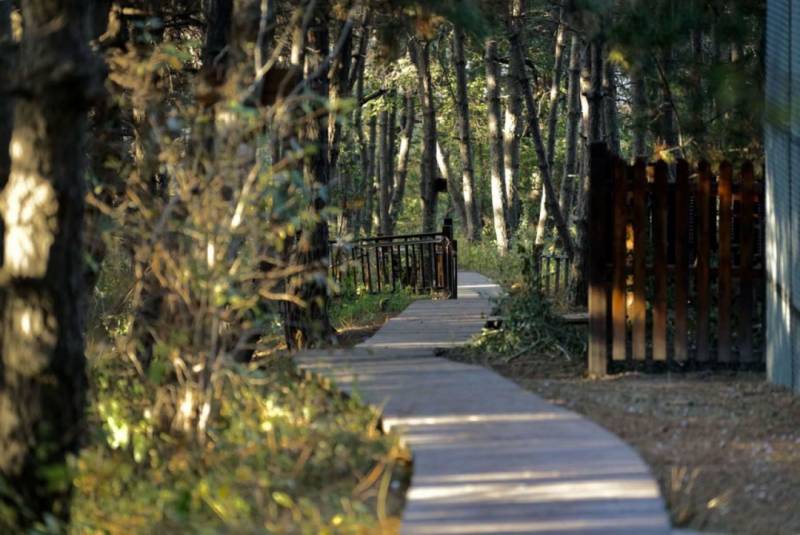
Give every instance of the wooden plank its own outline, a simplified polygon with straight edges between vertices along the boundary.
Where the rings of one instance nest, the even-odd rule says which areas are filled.
[[[718,190],[719,199],[718,248],[718,350],[717,357],[719,361],[727,363],[731,361],[731,344],[732,328],[731,317],[732,295],[732,256],[731,252],[732,242],[732,165],[726,161],[720,167]]]
[[[647,183],[645,162],[640,159],[633,165],[633,234],[634,238],[633,263],[634,278],[633,289],[634,297],[631,309],[631,317],[633,336],[632,354],[634,360],[641,361],[646,360],[646,268],[647,246],[647,214],[646,193]]]
[[[589,355],[588,370],[590,376],[606,376],[608,363],[607,338],[607,307],[606,254],[606,233],[608,206],[606,195],[609,178],[609,156],[604,143],[595,143],[590,146],[590,162],[589,215],[589,245],[588,281],[589,329]]]
[[[621,361],[627,359],[626,327],[627,323],[626,310],[626,234],[628,216],[627,203],[627,184],[628,166],[621,158],[615,158],[614,163],[613,207],[612,256],[612,282],[611,297],[612,319],[612,356],[613,360]]]
[[[697,255],[696,288],[697,315],[696,322],[697,327],[696,334],[697,361],[704,362],[710,360],[710,296],[711,216],[711,194],[712,176],[708,162],[702,161],[698,167],[698,178],[696,199],[697,209]]]
[[[748,162],[742,166],[741,175],[741,243],[740,276],[739,317],[739,349],[741,362],[752,362],[754,358],[753,349],[753,331],[752,327],[754,299],[753,271],[755,234],[754,207],[755,197],[753,164]]]
[[[655,166],[655,177],[653,227],[654,261],[655,291],[653,306],[653,360],[658,361],[667,361],[667,318],[668,304],[667,281],[667,222],[668,218],[667,185],[669,170],[668,165],[661,159]]]
[[[688,163],[684,160],[679,160],[676,169],[675,210],[675,230],[674,234],[675,262],[674,278],[675,282],[675,307],[674,359],[679,362],[685,362],[688,358],[688,315],[689,275],[688,271],[689,201],[689,180],[690,168]]]

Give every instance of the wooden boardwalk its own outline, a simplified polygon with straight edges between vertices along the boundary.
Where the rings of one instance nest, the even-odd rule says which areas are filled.
[[[535,533],[574,534],[580,533],[637,534],[671,533],[669,522],[657,485],[645,464],[632,449],[606,430],[574,413],[549,404],[489,370],[436,357],[435,349],[461,344],[480,331],[492,307],[490,298],[499,294],[499,288],[480,274],[459,272],[459,300],[416,301],[406,311],[389,321],[376,335],[353,350],[309,352],[296,357],[300,367],[330,377],[345,391],[356,390],[364,401],[382,407],[384,427],[399,429],[414,455],[414,472],[402,521],[403,534]]]

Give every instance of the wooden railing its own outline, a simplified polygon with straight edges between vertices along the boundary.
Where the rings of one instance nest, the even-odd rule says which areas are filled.
[[[442,232],[370,237],[348,242],[331,242],[331,262],[330,275],[339,284],[360,287],[371,293],[396,291],[402,288],[417,294],[440,293],[451,299],[457,298],[457,241],[453,239],[452,222],[446,219]]]
[[[648,165],[642,160],[632,165],[606,151],[604,144],[592,145],[589,234],[589,364],[591,374],[602,375],[610,369],[641,365],[670,368],[763,367],[763,240],[763,185],[756,179],[753,165],[748,161],[735,171],[731,164],[723,161],[716,175],[705,161],[693,166],[681,159],[671,166],[663,161]]]
[[[549,252],[540,254],[535,258],[534,271],[534,279],[540,291],[547,295],[551,296],[563,293],[568,289],[571,271],[571,263],[567,255],[562,253],[554,253]]]

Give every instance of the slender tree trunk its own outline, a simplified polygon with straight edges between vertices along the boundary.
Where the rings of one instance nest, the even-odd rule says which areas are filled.
[[[384,107],[380,114],[378,139],[379,147],[378,152],[380,157],[379,164],[380,165],[378,198],[379,202],[378,210],[379,232],[383,235],[388,235],[389,231],[389,204],[393,177],[390,173],[390,166],[391,151],[389,147],[389,131],[391,127],[389,123],[390,113],[388,109]]]
[[[703,34],[702,30],[694,30],[691,35],[692,49],[692,64],[690,70],[690,77],[691,83],[694,89],[689,97],[689,114],[688,129],[693,142],[702,155],[706,150],[706,143],[704,115],[705,111],[704,106],[706,91],[702,74],[704,61],[703,48]]]
[[[456,88],[457,100],[456,104],[459,135],[459,144],[462,167],[462,188],[465,206],[467,234],[468,240],[475,241],[480,238],[480,222],[479,205],[476,194],[468,99],[466,65],[464,47],[464,40],[465,36],[463,30],[456,28],[454,32],[454,59],[456,74]]]
[[[613,154],[620,155],[620,141],[618,121],[617,96],[616,69],[610,61],[605,61],[603,75],[604,118],[604,130],[606,143]]]
[[[577,220],[577,245],[572,269],[573,295],[573,302],[577,305],[586,305],[588,295],[587,278],[589,245],[588,241],[589,231],[588,211],[589,175],[591,166],[589,146],[593,143],[602,141],[603,97],[602,93],[603,67],[603,43],[599,38],[590,44],[587,50],[587,60],[589,67],[590,83],[586,97],[587,111],[586,118],[587,144],[584,151],[588,153],[585,159],[581,189],[578,199]]]
[[[503,129],[504,151],[504,176],[507,204],[507,214],[509,234],[513,235],[517,230],[521,214],[521,201],[519,193],[520,147],[520,142],[523,131],[524,122],[522,118],[522,103],[518,85],[515,80],[508,78],[508,88],[509,92]]]
[[[449,155],[437,140],[436,149],[437,167],[442,178],[444,178],[448,185],[448,191],[452,205],[456,212],[457,216],[459,222],[464,223],[466,216],[463,194],[457,181],[453,180],[451,170]]]
[[[553,220],[559,236],[562,241],[567,256],[572,259],[573,253],[573,243],[565,221],[560,210],[551,177],[545,146],[542,138],[540,126],[538,122],[537,109],[532,90],[525,69],[524,56],[518,32],[512,32],[510,36],[511,68],[512,75],[516,77],[525,100],[528,122],[528,129],[533,140],[537,156],[539,169],[544,190],[547,194],[547,208]]]
[[[350,96],[350,62],[352,58],[352,48],[353,38],[350,24],[346,21],[340,26],[340,32],[347,32],[341,51],[332,61],[329,71],[329,99],[331,103],[335,103]],[[341,122],[336,120],[337,110],[329,112],[328,121],[328,158],[331,171],[331,183],[338,184],[338,163],[340,152],[340,142],[342,134],[342,127]]]
[[[421,164],[421,192],[423,221],[422,228],[423,232],[435,232],[438,195],[435,188],[435,181],[437,168],[436,163],[436,114],[433,84],[430,67],[430,42],[426,41],[422,45],[412,41],[408,47],[416,66],[420,91],[421,106],[423,111],[423,156]]]
[[[357,73],[356,88],[356,99],[357,103],[354,115],[354,128],[356,135],[361,175],[361,179],[364,187],[359,190],[364,192],[368,183],[369,169],[369,149],[368,144],[364,136],[363,121],[363,108],[360,103],[364,96],[364,64],[362,63]],[[355,192],[349,189],[345,191],[346,196],[344,204],[345,206],[345,228],[350,228],[355,236],[359,235],[362,219],[361,215],[365,210],[364,206],[357,208],[351,205],[351,200]]]
[[[373,216],[375,208],[374,201],[376,190],[375,182],[377,165],[376,150],[377,126],[377,115],[370,116],[368,129],[367,166],[364,186],[363,190],[366,197],[363,221],[363,225],[366,237],[372,233],[374,220]]]
[[[403,129],[401,134],[393,186],[389,209],[390,221],[390,233],[393,234],[401,212],[405,189],[411,143],[413,137],[413,133],[415,121],[414,95],[410,93],[403,97],[404,104],[403,119]]]
[[[559,204],[563,214],[568,219],[572,209],[572,201],[574,186],[577,179],[577,154],[579,125],[581,116],[580,107],[580,75],[581,49],[579,36],[574,32],[571,37],[567,103],[568,107],[568,113],[566,135],[566,150],[564,170],[561,184]]]
[[[34,522],[43,522],[46,513],[68,522],[71,482],[68,477],[54,485],[48,476],[63,469],[66,456],[77,452],[83,436],[86,384],[83,330],[85,306],[83,231],[84,205],[84,156],[89,98],[99,93],[97,63],[88,46],[88,3],[47,0],[22,0],[21,5],[24,23],[18,81],[23,88],[15,102],[16,111],[10,146],[10,170],[0,198],[0,215],[5,226],[4,259],[0,273],[0,440],[0,476],[28,514],[5,493],[1,500],[20,516],[16,519],[20,533],[28,531]]]
[[[328,316],[328,288],[326,283],[329,260],[329,234],[327,222],[322,214],[326,205],[324,191],[330,180],[330,167],[328,157],[328,139],[327,118],[326,114],[319,114],[317,119],[309,122],[302,136],[305,142],[317,146],[304,163],[304,173],[307,184],[313,193],[312,207],[318,219],[312,228],[301,236],[297,249],[296,261],[307,269],[302,281],[291,281],[290,289],[304,304],[303,308],[288,302],[286,328],[286,340],[290,348],[318,347],[331,341],[334,331]],[[328,1],[322,0],[317,5],[307,36],[305,62],[305,77],[310,80],[308,86],[316,95],[328,96],[328,76],[313,76],[328,55],[329,44],[328,25]]]
[[[680,149],[680,141],[677,129],[674,98],[671,91],[670,84],[674,60],[672,47],[668,47],[663,51],[661,60],[662,70],[661,76],[662,80],[661,125],[662,139],[669,150]]]
[[[8,46],[9,52],[4,53],[4,49],[0,48],[0,72],[4,73],[0,75],[0,191],[5,186],[11,166],[9,147],[13,124],[13,101],[4,85],[5,76],[14,70],[15,59]],[[5,42],[10,43],[12,39],[11,14],[11,1],[2,0],[0,4],[0,47]],[[2,245],[2,227],[0,227],[0,245]]]
[[[491,38],[486,40],[485,51],[489,136],[489,143],[491,163],[491,191],[493,218],[497,247],[500,254],[505,254],[509,248],[509,243],[507,233],[507,202],[503,171],[503,140],[501,128],[501,110],[498,66],[497,57],[497,41]]]
[[[632,84],[632,104],[633,126],[633,147],[634,157],[639,158],[645,158],[650,154],[647,145],[647,98],[644,78],[642,70],[640,66],[634,66],[631,76]]]
[[[565,27],[563,21],[563,10],[559,10],[559,22],[555,37],[554,54],[554,63],[552,79],[549,97],[549,106],[547,128],[547,157],[549,169],[554,169],[555,161],[555,139],[559,105],[560,101],[559,97],[562,77],[565,42]],[[547,192],[543,190],[536,232],[535,243],[540,246],[544,243],[547,227],[547,207],[548,203]]]

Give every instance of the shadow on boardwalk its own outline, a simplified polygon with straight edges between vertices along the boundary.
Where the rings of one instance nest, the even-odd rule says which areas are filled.
[[[613,435],[575,413],[553,406],[487,369],[435,357],[435,349],[466,343],[483,325],[492,308],[490,297],[499,295],[499,288],[480,274],[465,272],[459,274],[459,300],[417,301],[368,340],[352,350],[308,352],[296,357],[301,368],[330,377],[345,391],[357,390],[364,401],[383,408],[385,427],[399,429],[414,455],[414,472],[402,521],[402,532],[412,534],[523,533],[629,533],[634,534],[670,533],[669,522],[655,481],[637,454]]]

